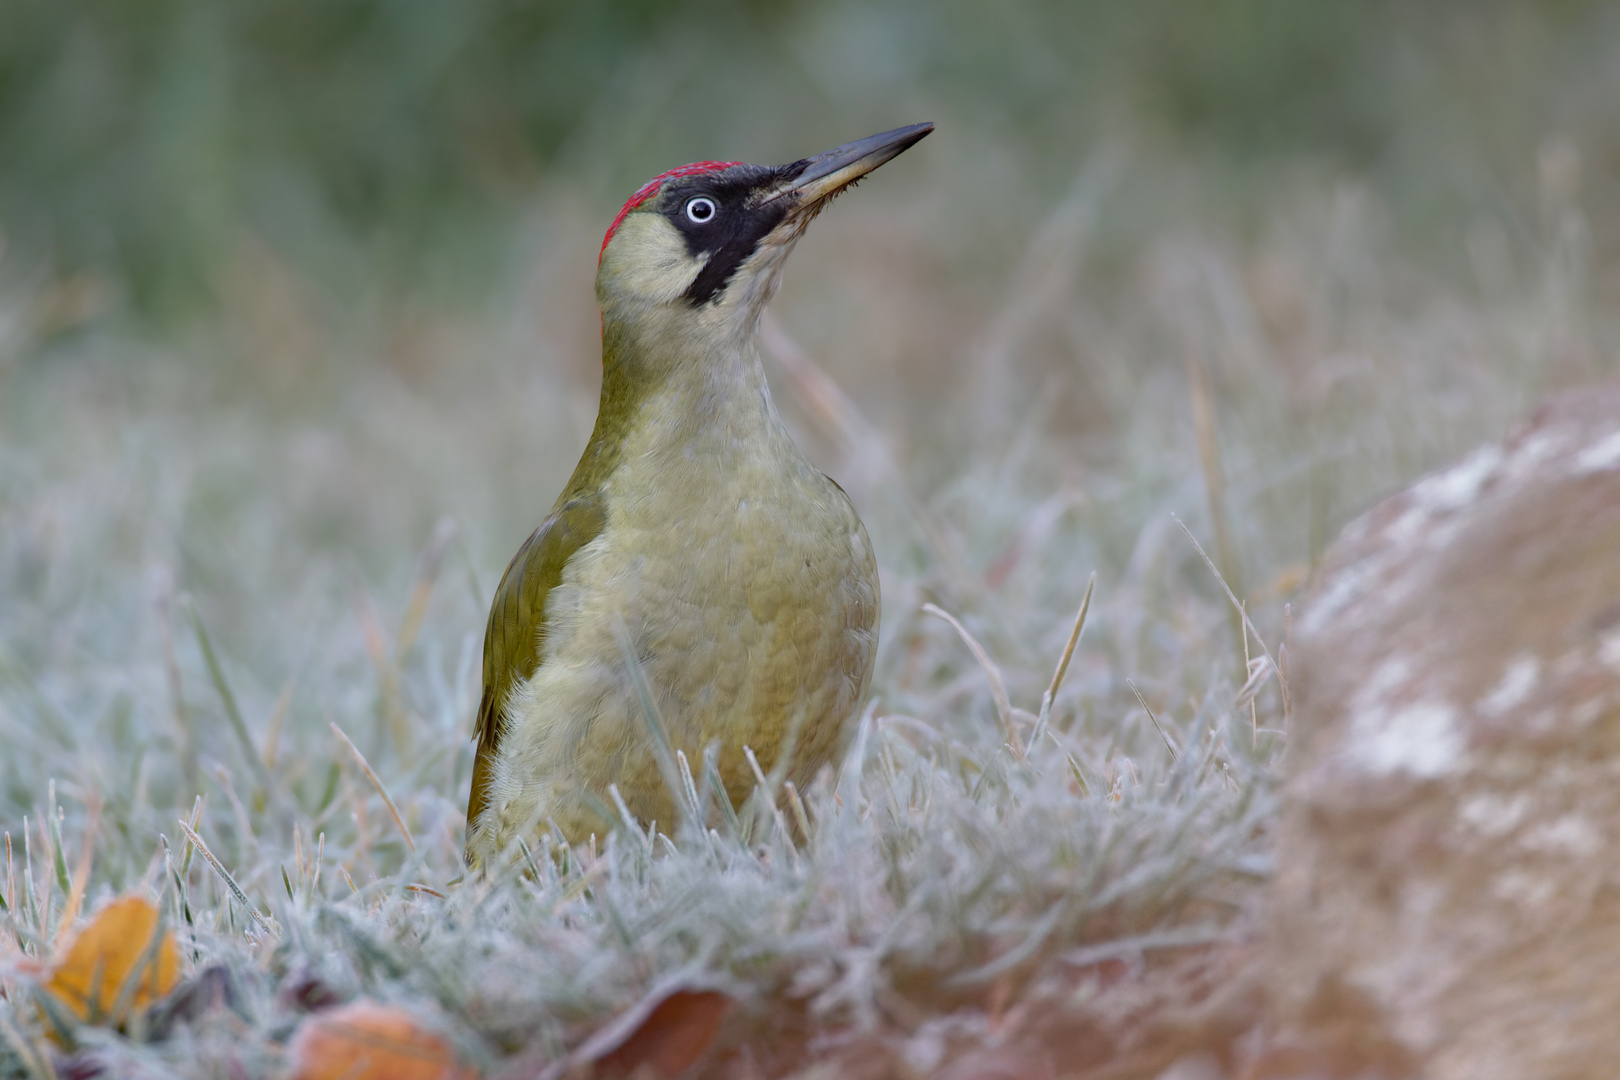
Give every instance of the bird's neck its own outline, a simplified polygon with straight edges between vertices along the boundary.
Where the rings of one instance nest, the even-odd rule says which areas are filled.
[[[724,470],[734,454],[759,455],[792,447],[771,400],[759,353],[757,332],[715,336],[679,326],[628,325],[604,320],[602,392],[598,416],[591,439],[564,499],[601,487],[619,468],[645,469]]]

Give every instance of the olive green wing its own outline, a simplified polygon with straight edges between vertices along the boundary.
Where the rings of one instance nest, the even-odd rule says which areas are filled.
[[[469,833],[486,806],[504,724],[503,713],[507,697],[514,686],[531,677],[540,663],[547,593],[561,582],[565,565],[575,553],[602,532],[607,520],[599,497],[593,495],[567,501],[540,525],[518,550],[504,574],[493,599],[484,645],[483,690],[476,723],[477,748],[467,815]]]

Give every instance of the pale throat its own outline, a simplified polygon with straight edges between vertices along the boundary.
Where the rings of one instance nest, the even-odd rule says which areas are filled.
[[[722,304],[707,311],[665,310],[663,319],[641,319],[634,328],[605,323],[602,410],[618,413],[621,423],[609,423],[622,432],[628,458],[685,461],[701,468],[719,467],[736,454],[796,453],[772,402],[759,351],[756,319],[739,320]],[[646,325],[650,321],[664,324],[656,329]]]

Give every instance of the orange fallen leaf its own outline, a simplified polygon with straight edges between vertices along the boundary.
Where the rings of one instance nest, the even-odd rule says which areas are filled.
[[[83,1022],[119,1025],[169,992],[178,981],[179,955],[172,933],[160,929],[158,908],[141,895],[125,895],[104,906],[74,937],[51,967],[45,990]]]
[[[471,1080],[475,1073],[461,1068],[446,1041],[421,1028],[409,1013],[397,1007],[363,999],[311,1015],[300,1024],[290,1044],[294,1070],[292,1080]]]
[[[596,1076],[606,1077],[628,1075],[674,1078],[696,1063],[708,1049],[732,1003],[727,995],[715,990],[678,988],[648,997],[590,1039],[574,1053],[575,1062],[591,1062]]]

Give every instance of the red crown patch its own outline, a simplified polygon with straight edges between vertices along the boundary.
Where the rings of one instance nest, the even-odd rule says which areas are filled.
[[[620,210],[604,236],[601,251],[603,251],[626,216],[632,211],[654,196],[665,181],[672,178],[696,175],[728,168],[743,163],[739,162],[702,161],[672,169],[653,178],[636,191]]]

